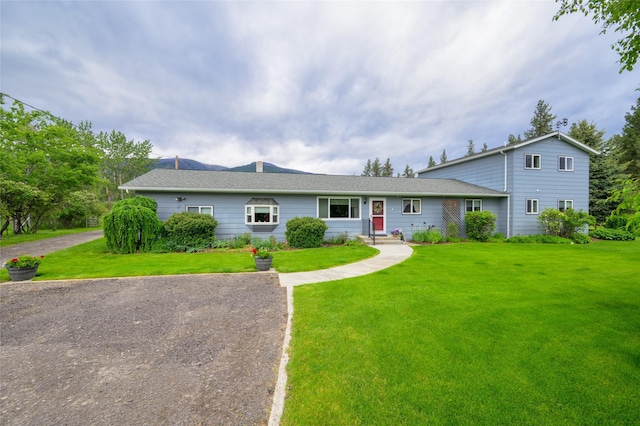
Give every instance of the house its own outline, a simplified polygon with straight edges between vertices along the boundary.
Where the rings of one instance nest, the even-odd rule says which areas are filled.
[[[155,169],[119,187],[157,200],[159,218],[164,221],[175,213],[186,211],[212,214],[219,223],[216,233],[218,238],[225,239],[248,233],[265,238],[272,236],[284,241],[287,221],[295,217],[309,216],[324,219],[328,227],[326,237],[332,237],[346,233],[352,237],[366,233],[374,224],[376,234],[388,234],[400,228],[409,240],[414,230],[433,225],[445,232],[450,223],[455,223],[461,235],[465,236],[464,215],[467,211],[488,210],[497,215],[496,231],[506,235],[539,233],[536,221],[537,214],[545,207],[588,209],[588,180],[589,154],[597,152],[564,134],[559,132],[456,160],[420,171],[417,179],[303,174],[264,173],[258,162],[256,172],[243,172]]]
[[[541,233],[537,220],[538,214],[546,208],[583,210],[589,212],[589,156],[600,153],[569,136],[558,131],[548,135],[532,138],[521,142],[500,147],[418,171],[418,178],[450,178],[454,177],[463,181],[502,192],[507,195],[506,206],[506,228],[497,227],[506,235],[527,235]],[[465,211],[480,210],[493,210],[481,200],[465,200]]]

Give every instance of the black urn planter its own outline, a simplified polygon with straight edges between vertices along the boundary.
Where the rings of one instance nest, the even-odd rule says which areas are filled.
[[[13,281],[23,281],[32,280],[36,276],[38,269],[38,265],[33,267],[21,268],[16,268],[7,266],[7,270],[9,274],[10,279]]]
[[[255,257],[256,268],[260,271],[267,271],[271,268],[272,258],[259,258]]]

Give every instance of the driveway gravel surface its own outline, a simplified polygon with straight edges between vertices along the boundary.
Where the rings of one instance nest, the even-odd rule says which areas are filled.
[[[68,425],[131,424],[220,425],[254,425],[267,423],[280,359],[287,317],[286,289],[279,286],[278,274],[266,272],[249,274],[214,274],[62,281],[11,282],[0,285],[0,423],[8,425],[64,424]]]

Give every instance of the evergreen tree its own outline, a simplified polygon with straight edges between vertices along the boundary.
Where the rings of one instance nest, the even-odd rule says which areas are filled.
[[[427,167],[429,168],[435,166],[436,164],[435,160],[434,160],[433,156],[430,156],[429,159]]]
[[[475,147],[474,143],[472,139],[469,139],[468,142],[467,151],[466,156],[469,156],[475,154]]]
[[[402,175],[402,177],[408,178],[412,178],[415,177],[415,173],[413,169],[407,164],[405,167],[405,169]]]
[[[446,148],[445,150],[444,148],[440,158],[440,164],[447,162]]]
[[[386,177],[393,177],[393,174],[394,170],[390,162],[390,161],[389,157],[387,159],[381,170],[381,176]]]
[[[589,190],[589,213],[596,218],[597,223],[603,223],[616,207],[615,203],[610,199],[614,191],[618,186],[618,179],[622,177],[622,170],[617,161],[610,148],[610,143],[603,141],[605,130],[598,130],[595,124],[589,124],[585,119],[579,122],[572,124],[568,134],[575,139],[582,142],[588,146],[601,152],[601,155],[590,155]]]
[[[362,176],[372,176],[372,164],[370,159],[368,159],[363,171],[361,175]]]
[[[626,124],[623,128],[622,134],[617,138],[615,138],[616,147],[619,153],[621,162],[626,173],[630,174],[632,178],[640,179],[640,98],[638,98],[636,105],[631,107],[631,111],[625,115]]]
[[[508,143],[511,144],[515,144],[523,141],[519,133],[516,137],[512,134],[511,133],[508,137]]]
[[[488,147],[486,143],[484,143],[482,148],[481,151],[482,152],[486,152],[488,149]]]
[[[372,165],[372,167],[371,172],[372,170],[371,176],[378,177],[380,177],[382,173],[382,170],[379,158],[376,157]]]
[[[535,109],[533,118],[531,119],[530,123],[532,127],[524,133],[525,138],[531,138],[548,134],[553,131],[553,122],[557,116],[551,113],[551,107],[543,100],[539,100]]]

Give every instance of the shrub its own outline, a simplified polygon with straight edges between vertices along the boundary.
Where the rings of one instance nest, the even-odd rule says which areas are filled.
[[[346,232],[341,233],[336,236],[329,238],[325,241],[327,244],[334,245],[344,245],[349,239],[348,232],[344,231]]]
[[[595,219],[582,210],[578,211],[571,209],[561,212],[560,210],[551,208],[545,208],[541,214],[537,218],[540,227],[545,235],[560,236],[569,238],[580,229],[590,224],[595,224]]]
[[[423,242],[435,244],[440,242],[444,239],[440,230],[434,226],[427,227],[423,227],[425,228],[414,231],[412,237],[414,242],[419,243],[423,243]]]
[[[271,236],[267,239],[256,237],[251,238],[251,244],[255,248],[259,250],[261,249],[265,249],[269,251],[275,251],[279,250],[283,248],[284,244],[277,241],[277,239],[273,236]]]
[[[103,223],[104,235],[107,247],[110,252],[121,253],[149,252],[160,235],[162,227],[156,213],[157,204],[154,200],[147,197],[135,197],[130,199],[121,200],[114,204],[112,210],[104,216]]]
[[[591,242],[591,240],[589,236],[585,234],[581,233],[576,233],[571,236],[571,240],[576,244],[587,244]]]
[[[447,224],[446,237],[448,239],[455,239],[459,237],[459,229],[458,225],[454,222],[451,222]]]
[[[207,214],[184,212],[171,215],[164,225],[165,237],[174,244],[179,251],[190,251],[189,248],[201,250],[210,247],[213,243],[215,239],[215,232],[218,222],[211,216]]]
[[[591,231],[590,235],[594,238],[606,240],[631,241],[635,240],[635,236],[633,233],[620,229],[596,228],[595,230]]]
[[[294,248],[308,248],[321,247],[323,243],[325,233],[328,228],[326,224],[322,219],[309,217],[296,217],[287,221],[285,235],[290,246]]]
[[[610,229],[625,229],[626,226],[629,219],[627,215],[619,214],[614,213],[606,219],[605,224],[604,222],[604,227]]]
[[[562,228],[562,213],[557,209],[549,208],[545,208],[539,215],[537,219],[539,225],[544,235],[552,235],[556,236],[560,235]]]
[[[249,232],[244,234],[235,236],[232,240],[229,241],[229,245],[231,248],[238,249],[244,248],[246,246],[251,244],[252,236]]]
[[[466,213],[465,220],[468,238],[479,241],[488,241],[495,229],[495,224],[496,216],[489,211],[475,211]]]

